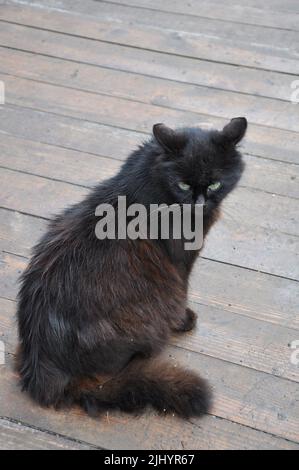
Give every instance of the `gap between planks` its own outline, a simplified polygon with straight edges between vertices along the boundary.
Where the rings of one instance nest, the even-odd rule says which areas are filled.
[[[30,425],[24,422],[4,416],[0,416],[0,450],[102,450],[101,447],[94,446],[85,442],[79,441],[57,433],[49,431],[46,429],[41,429],[33,425]]]

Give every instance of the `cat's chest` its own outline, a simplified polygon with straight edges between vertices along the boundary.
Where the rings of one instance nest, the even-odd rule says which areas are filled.
[[[173,265],[175,266],[184,280],[187,280],[191,271],[193,265],[199,254],[199,250],[187,250],[185,247],[185,241],[180,239],[181,240],[165,240],[165,247]]]

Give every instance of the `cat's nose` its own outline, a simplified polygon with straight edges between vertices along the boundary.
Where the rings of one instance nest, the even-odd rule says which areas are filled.
[[[197,197],[196,204],[203,205],[205,204],[205,196],[202,194],[201,194]]]

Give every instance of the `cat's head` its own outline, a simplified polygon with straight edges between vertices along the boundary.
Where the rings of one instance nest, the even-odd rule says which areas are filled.
[[[242,116],[231,120],[221,131],[211,130],[205,130],[198,128],[188,128],[173,130],[163,124],[154,125],[153,132],[157,147],[158,156],[156,160],[155,171],[156,177],[158,177],[163,188],[163,192],[167,195],[167,203],[181,203],[192,204],[199,203],[204,204],[204,213],[209,214],[236,185],[240,178],[244,167],[241,154],[237,150],[237,145],[245,135],[248,121]]]

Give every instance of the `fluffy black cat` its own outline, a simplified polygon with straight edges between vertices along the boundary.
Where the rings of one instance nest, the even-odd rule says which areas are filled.
[[[200,415],[208,410],[210,401],[209,386],[196,373],[162,362],[157,356],[173,332],[188,331],[195,326],[196,316],[187,306],[188,277],[199,250],[186,251],[181,243],[173,249],[174,240],[107,240],[99,240],[94,233],[97,220],[95,209],[101,203],[117,204],[118,195],[127,196],[127,204],[138,203],[145,204],[204,203],[204,236],[217,218],[220,203],[236,185],[243,171],[242,157],[235,147],[245,134],[247,123],[246,118],[235,118],[220,131],[195,128],[173,130],[162,124],[156,124],[153,129],[153,137],[130,155],[117,175],[97,186],[85,200],[67,209],[52,221],[47,232],[35,248],[33,256],[22,277],[17,314],[20,340],[17,365],[23,387],[40,405],[60,407],[65,405],[80,404],[90,415],[112,408],[136,412],[150,405],[160,411],[170,411],[184,417]]]

